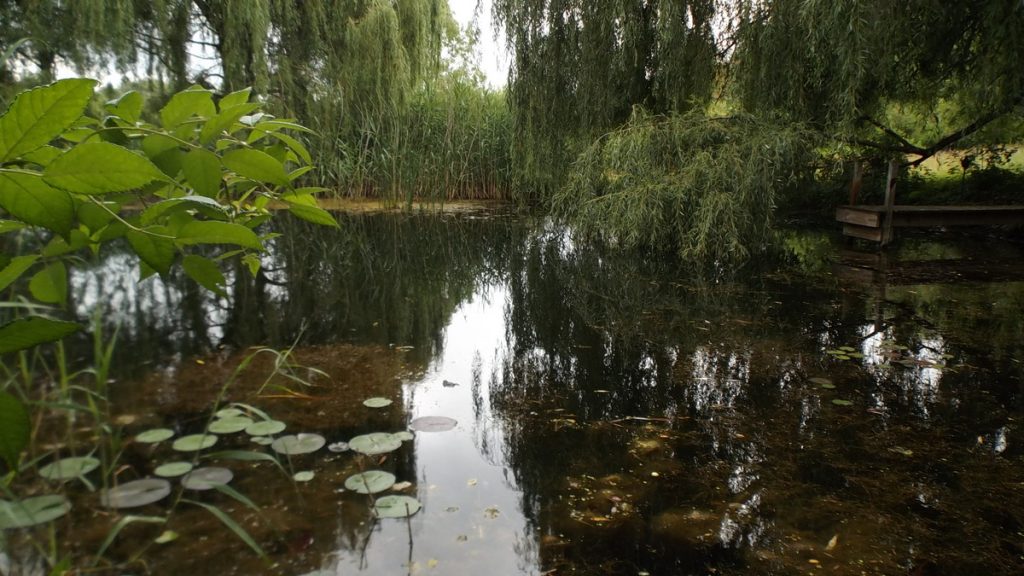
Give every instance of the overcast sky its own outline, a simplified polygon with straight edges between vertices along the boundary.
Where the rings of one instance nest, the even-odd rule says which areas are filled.
[[[481,33],[479,46],[480,54],[480,66],[485,75],[490,86],[496,88],[504,86],[507,80],[508,68],[508,58],[506,54],[504,38],[495,40],[491,15],[491,0],[480,0],[479,28]],[[449,0],[449,5],[456,20],[463,26],[467,25],[473,20],[478,0]]]

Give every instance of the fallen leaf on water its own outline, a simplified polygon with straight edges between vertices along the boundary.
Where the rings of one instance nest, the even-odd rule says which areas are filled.
[[[439,563],[439,561],[435,559],[432,558],[428,560],[427,566],[432,569],[436,567]]]
[[[834,550],[838,543],[838,536],[836,533],[829,541],[825,549],[826,553],[827,552]]]
[[[500,511],[497,506],[492,506],[485,509],[484,514],[486,518],[492,519],[496,518],[500,515]]]
[[[467,481],[467,486],[468,486],[472,487],[477,485],[478,481],[476,480],[478,479],[472,478]]]

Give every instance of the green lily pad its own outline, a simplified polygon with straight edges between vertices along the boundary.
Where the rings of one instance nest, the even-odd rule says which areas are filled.
[[[221,467],[206,467],[194,470],[181,479],[181,483],[184,488],[192,490],[202,491],[214,489],[215,487],[229,484],[233,478],[233,474],[229,469]]]
[[[850,401],[842,399],[835,399],[831,400],[832,404],[839,406],[850,406],[854,403]]]
[[[249,426],[253,424],[253,420],[244,416],[233,416],[215,420],[207,427],[208,431],[217,434],[234,434],[246,430]]]
[[[393,434],[376,432],[355,437],[349,441],[349,446],[352,450],[367,455],[374,455],[388,453],[396,450],[401,447],[401,440],[397,439]]]
[[[255,436],[251,438],[251,441],[259,445],[266,446],[271,445],[274,441],[274,439],[268,436]]]
[[[807,380],[812,383],[823,386],[826,385],[830,385],[833,383],[830,379],[823,377],[812,377]]]
[[[56,461],[40,468],[39,475],[48,480],[55,481],[67,481],[87,474],[100,466],[100,461],[92,457],[72,457]]]
[[[0,500],[0,530],[24,528],[46,523],[61,517],[68,513],[71,508],[71,503],[62,495],[44,495],[29,498],[19,501]]]
[[[193,470],[193,463],[182,461],[176,461],[163,464],[157,467],[153,472],[158,476],[166,478],[183,476]]]
[[[363,401],[363,405],[367,407],[374,408],[382,408],[390,405],[394,402],[389,399],[381,397],[373,397]]]
[[[849,360],[852,358],[850,356],[845,354],[840,354],[842,355],[836,355],[835,358],[839,360],[843,360],[844,361]]]
[[[421,503],[416,499],[408,496],[398,495],[389,495],[377,499],[374,504],[373,509],[378,518],[402,518],[414,515],[421,509]]]
[[[158,501],[169,495],[171,491],[171,485],[167,480],[155,478],[147,478],[126,483],[105,491],[101,495],[101,502],[104,506],[115,509],[141,507]]]
[[[413,430],[419,432],[441,432],[453,429],[457,425],[457,421],[451,418],[443,416],[424,416],[411,421],[409,427]]]
[[[245,412],[237,408],[229,407],[230,408],[225,408],[218,411],[214,414],[218,418],[233,418],[246,416]]]
[[[316,473],[312,471],[301,471],[293,474],[293,479],[297,482],[308,482],[314,479]]]
[[[346,479],[344,485],[346,489],[362,494],[372,494],[382,492],[390,488],[395,484],[396,478],[393,474],[384,471],[376,470],[370,470],[365,472],[356,474]]]
[[[245,428],[246,435],[255,436],[267,436],[277,434],[285,430],[287,425],[283,422],[275,420],[265,420],[253,423]]]
[[[135,437],[135,441],[140,443],[151,444],[158,443],[170,439],[175,435],[174,431],[166,428],[157,428],[142,432]]]
[[[408,431],[402,431],[392,434],[393,437],[401,441],[410,441],[414,439],[414,435]]]
[[[309,433],[299,433],[301,434],[284,436],[276,440],[271,444],[271,448],[276,452],[287,455],[298,455],[311,453],[316,451],[323,447],[326,443],[325,438],[321,435]]]
[[[839,345],[838,350],[846,352],[855,352],[856,350],[857,349],[849,346],[840,346]]]
[[[202,450],[211,447],[216,444],[217,440],[216,436],[209,434],[195,434],[182,437],[177,440],[172,444],[172,448],[177,451],[188,452],[192,452]]]

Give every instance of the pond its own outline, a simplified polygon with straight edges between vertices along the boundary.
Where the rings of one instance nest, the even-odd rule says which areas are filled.
[[[84,319],[95,305],[107,307],[118,326],[113,418],[126,440],[119,482],[152,475],[154,466],[177,458],[169,442],[150,445],[129,440],[146,429],[166,426],[178,436],[202,431],[224,385],[231,382],[221,403],[244,402],[287,424],[288,432],[321,434],[333,448],[281,458],[285,472],[269,462],[223,459],[236,478],[231,485],[259,510],[215,490],[187,498],[216,506],[236,521],[268,555],[262,560],[219,519],[200,506],[182,506],[167,525],[125,525],[100,561],[122,563],[120,574],[485,574],[489,576],[565,574],[1024,574],[1024,378],[1024,249],[988,237],[923,235],[907,238],[886,258],[850,251],[828,231],[785,231],[786,254],[738,275],[709,275],[684,266],[651,261],[579,241],[546,219],[500,214],[351,214],[336,233],[283,218],[257,279],[241,268],[232,271],[231,293],[218,297],[176,277],[136,283],[133,259],[117,251],[73,278],[73,300]],[[86,490],[70,487],[75,512],[60,524],[71,550],[92,555],[119,519]],[[413,436],[392,451],[365,457],[341,445],[362,434],[410,430]],[[373,518],[372,500],[388,493],[412,497],[423,506],[409,518]],[[399,484],[373,497],[345,487],[345,480],[369,468],[391,473]],[[241,434],[220,436],[218,450],[270,451]],[[132,514],[161,515],[168,505],[157,502]],[[151,543],[169,528],[178,536],[172,543]],[[371,397],[393,401],[379,408],[363,405]],[[315,473],[307,482],[291,479],[298,470]],[[31,563],[30,554],[12,553],[13,562]]]

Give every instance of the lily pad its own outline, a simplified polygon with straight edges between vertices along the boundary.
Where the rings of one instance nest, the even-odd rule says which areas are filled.
[[[308,482],[314,479],[316,473],[312,471],[301,471],[293,474],[293,479],[297,482]]]
[[[29,498],[19,501],[0,500],[0,530],[30,527],[52,521],[65,515],[71,509],[71,503],[62,495],[44,495]]]
[[[382,454],[394,451],[401,447],[401,440],[397,439],[393,434],[376,432],[364,435],[358,436],[350,440],[349,445],[351,449],[366,455],[373,455]]]
[[[64,481],[73,479],[87,474],[100,466],[100,461],[92,457],[70,457],[50,463],[40,468],[39,475],[48,480],[55,481]]]
[[[401,431],[393,434],[392,436],[397,439],[401,441],[410,441],[414,439],[414,435],[408,431]]]
[[[242,417],[246,415],[245,412],[237,408],[229,407],[230,408],[225,408],[218,411],[214,414],[218,418],[229,418]]]
[[[284,436],[276,440],[271,444],[271,448],[276,452],[287,455],[300,455],[315,452],[321,448],[326,444],[325,438],[321,435],[310,433],[299,433],[301,434]]]
[[[245,428],[245,432],[251,436],[267,436],[277,434],[285,430],[286,424],[283,422],[275,420],[265,420],[263,421],[255,422]]]
[[[421,503],[416,499],[408,496],[400,495],[389,495],[377,499],[374,504],[373,509],[378,518],[402,518],[414,515],[421,509]]]
[[[389,399],[381,397],[373,397],[363,401],[363,405],[370,408],[382,408],[390,405],[394,402]]]
[[[350,450],[350,445],[346,442],[336,442],[328,445],[328,450],[333,453],[342,453]]]
[[[409,427],[413,430],[420,432],[441,432],[453,429],[457,424],[456,420],[448,417],[440,416],[425,416],[412,420]]]
[[[249,426],[253,424],[253,420],[244,416],[231,416],[233,417],[222,418],[212,421],[208,427],[208,431],[217,434],[234,434],[246,430]]]
[[[221,467],[206,467],[194,470],[181,479],[181,485],[187,489],[201,491],[209,490],[213,489],[217,486],[229,484],[233,478],[233,474],[229,469]]]
[[[372,494],[382,492],[390,488],[395,484],[396,478],[393,474],[384,471],[376,470],[370,470],[365,472],[356,474],[346,479],[344,485],[346,489],[362,494]]]
[[[850,406],[854,403],[850,401],[842,399],[834,399],[830,402],[835,405],[840,406]]]
[[[105,491],[101,495],[101,502],[104,506],[115,509],[141,507],[158,501],[169,495],[171,491],[171,485],[167,480],[155,478],[147,478],[126,483]]]
[[[216,444],[217,440],[216,436],[209,434],[195,434],[182,437],[177,440],[172,444],[172,448],[177,451],[188,452],[192,452],[202,450],[211,447]]]
[[[183,476],[193,470],[193,463],[182,461],[176,461],[163,464],[157,467],[153,472],[158,476],[166,478]]]
[[[255,436],[251,438],[251,441],[260,445],[266,446],[271,445],[274,441],[273,439],[267,436]]]
[[[140,443],[151,444],[158,443],[170,439],[175,435],[174,431],[166,428],[158,428],[145,431],[135,437],[135,441]]]
[[[823,377],[812,377],[807,380],[812,383],[823,386],[832,384],[832,381],[830,379]]]

